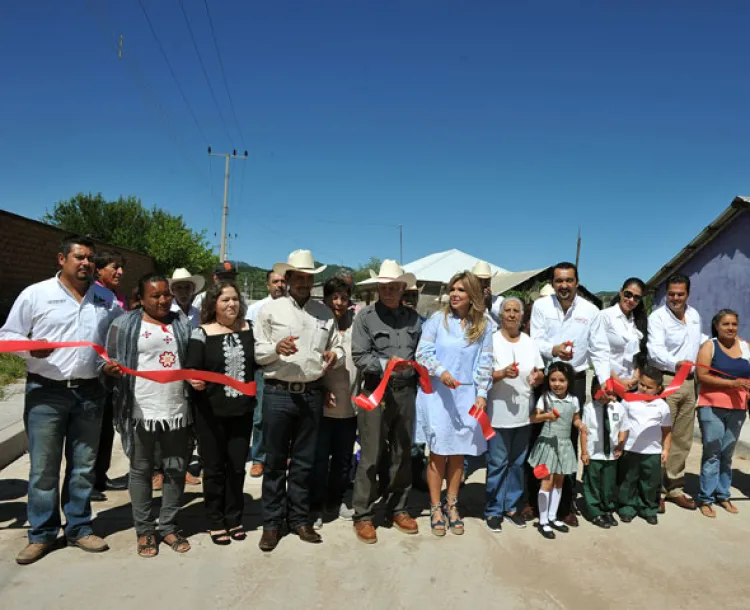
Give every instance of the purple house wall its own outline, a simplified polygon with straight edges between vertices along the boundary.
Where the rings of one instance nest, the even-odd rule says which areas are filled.
[[[750,341],[750,213],[744,213],[737,218],[712,241],[699,250],[695,255],[674,272],[686,275],[691,281],[689,304],[699,311],[703,324],[703,332],[710,336],[710,319],[722,308],[734,309],[740,316],[740,336]],[[662,305],[665,301],[665,282],[661,282],[655,293],[654,305]]]

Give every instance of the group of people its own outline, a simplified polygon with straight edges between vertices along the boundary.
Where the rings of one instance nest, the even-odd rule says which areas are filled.
[[[109,362],[90,349],[44,349],[22,354],[27,362],[25,421],[31,462],[28,497],[29,543],[17,556],[18,564],[34,563],[54,547],[61,528],[61,498],[66,542],[90,552],[106,551],[108,543],[91,529],[91,495],[119,487],[106,477],[116,428],[130,465],[127,482],[140,557],[156,557],[161,543],[179,553],[191,550],[177,523],[190,457],[197,447],[209,538],[222,547],[247,538],[243,523],[245,463],[252,460],[251,475],[262,477],[263,552],[273,551],[288,531],[306,542],[320,543],[323,517],[352,519],[356,537],[368,545],[377,542],[376,511],[379,500],[396,529],[412,536],[420,529],[409,511],[413,455],[427,449],[426,481],[430,502],[429,530],[436,536],[465,533],[458,502],[466,456],[487,456],[485,524],[499,533],[505,519],[520,528],[536,517],[538,531],[547,539],[578,525],[574,484],[580,461],[584,464],[583,497],[588,519],[605,529],[640,516],[655,525],[666,500],[715,518],[714,505],[737,512],[730,500],[732,452],[744,420],[750,386],[750,348],[737,336],[738,314],[724,309],[713,318],[713,339],[702,337],[700,315],[687,304],[690,282],[681,275],[668,279],[665,304],[646,317],[643,281],[628,278],[611,306],[602,311],[578,294],[578,271],[571,263],[556,264],[550,281],[555,294],[534,301],[529,334],[523,332],[530,303],[491,295],[491,268],[482,262],[448,280],[448,303],[426,320],[418,314],[416,278],[388,259],[372,277],[378,286],[378,301],[354,312],[351,277],[334,276],[325,282],[323,302],[311,297],[315,276],[322,272],[309,250],[297,250],[267,273],[269,297],[247,307],[234,280],[235,267],[223,262],[205,293],[203,278],[180,268],[169,278],[152,272],[142,277],[129,304],[118,289],[124,261],[111,253],[97,253],[87,237],[69,237],[60,245],[60,273],[21,292],[0,332],[0,340],[87,341],[106,346]],[[162,383],[126,371],[206,371],[257,384],[255,393],[197,378]],[[692,443],[696,400],[704,444],[699,493],[694,500],[684,492],[685,463]],[[386,369],[391,372],[379,403],[368,409],[355,406],[354,394],[370,395],[383,384]],[[664,399],[658,397],[685,365],[691,369],[678,389]],[[162,493],[158,520],[152,509],[155,475]],[[358,441],[351,507],[345,502]],[[60,496],[59,471],[64,451],[66,468]],[[592,386],[587,389],[587,370],[594,370]],[[492,435],[479,423],[486,415]]]

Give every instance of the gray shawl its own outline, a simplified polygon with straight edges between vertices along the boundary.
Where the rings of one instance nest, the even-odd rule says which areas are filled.
[[[111,359],[128,368],[137,369],[138,359],[138,341],[143,313],[142,309],[136,309],[117,318],[111,325],[108,332],[106,349]],[[124,453],[132,459],[134,433],[133,404],[135,377],[130,375],[125,375],[119,378],[114,378],[113,397],[114,424],[121,437]],[[188,342],[191,334],[191,326],[185,323],[177,316],[173,315],[172,319],[168,323],[172,324],[180,362],[184,364],[186,360]]]

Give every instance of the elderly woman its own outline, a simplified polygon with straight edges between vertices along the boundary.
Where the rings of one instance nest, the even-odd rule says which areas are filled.
[[[485,520],[490,531],[501,532],[504,517],[519,528],[526,527],[525,519],[520,515],[521,503],[524,490],[524,466],[528,452],[531,434],[530,416],[534,410],[533,388],[544,381],[543,360],[538,348],[532,339],[520,330],[524,317],[523,303],[517,297],[509,297],[503,301],[500,311],[500,328],[493,333],[494,371],[492,376],[493,384],[488,396],[488,411],[495,434],[488,444]]]
[[[230,544],[231,540],[242,541],[247,537],[242,522],[244,503],[245,460],[249,452],[255,397],[245,395],[228,386],[200,381],[191,381],[196,431],[204,464],[203,487],[204,502],[209,524],[209,534],[213,543],[222,546]],[[245,305],[233,281],[219,280],[207,292],[202,304],[200,327],[194,330],[189,344],[185,368],[210,371],[225,374],[243,382],[253,380],[256,367],[254,357],[254,338],[249,322],[245,320]]]
[[[416,355],[417,362],[426,367],[432,377],[433,393],[427,394],[420,388],[417,398],[417,418],[415,443],[427,443],[430,451],[427,479],[431,504],[431,528],[434,535],[444,536],[446,532],[446,515],[449,528],[455,534],[464,534],[464,525],[457,508],[457,498],[463,471],[465,455],[479,456],[486,451],[486,443],[480,425],[469,413],[473,404],[482,411],[486,408],[488,391],[492,373],[492,335],[491,322],[486,314],[481,285],[476,276],[469,272],[463,272],[453,276],[448,284],[449,302],[442,311],[437,312],[424,324]],[[441,487],[444,479],[448,482],[445,507],[441,503]]]
[[[144,558],[158,555],[157,522],[152,513],[152,474],[155,466],[154,449],[157,441],[161,448],[161,463],[164,479],[158,523],[162,541],[179,553],[190,551],[190,544],[179,532],[176,522],[185,482],[189,438],[188,426],[191,422],[185,384],[181,381],[161,384],[141,377],[121,376],[115,382],[113,398],[116,427],[121,436],[124,452],[130,460],[129,489],[137,539],[137,553]],[[107,350],[113,361],[132,369],[153,371],[180,370],[185,360],[191,328],[170,311],[172,299],[167,279],[161,275],[146,274],[138,282],[138,298],[142,308],[127,313],[114,321],[108,333]]]
[[[739,512],[729,499],[732,479],[731,465],[734,449],[746,416],[748,393],[750,389],[750,346],[738,337],[738,313],[724,308],[712,318],[712,340],[704,343],[698,352],[696,372],[700,385],[697,410],[703,445],[700,479],[700,491],[695,500],[704,516],[712,518],[716,516],[712,504],[716,503],[731,514]],[[714,370],[707,370],[708,365]]]

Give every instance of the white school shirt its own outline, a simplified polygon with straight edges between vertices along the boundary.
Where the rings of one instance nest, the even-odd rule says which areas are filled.
[[[32,285],[23,290],[14,303],[5,324],[0,331],[0,340],[46,340],[51,342],[88,341],[101,345],[106,344],[106,334],[111,322],[123,313],[112,291],[92,282],[80,303],[61,282],[58,275],[54,277]],[[86,379],[96,378],[104,362],[92,348],[56,349],[48,358],[34,358],[27,352],[17,353],[26,360],[27,371],[53,380]]]
[[[586,371],[589,363],[593,364],[597,377],[602,380],[610,378],[609,346],[605,340],[591,332],[592,326],[600,312],[596,306],[577,294],[570,308],[564,314],[556,295],[538,298],[534,303],[531,318],[531,334],[546,362],[553,362],[561,359],[552,357],[553,346],[569,341],[573,342],[573,358],[569,362],[577,373]]]
[[[200,323],[200,313],[198,309],[191,305],[187,314],[182,309],[174,299],[170,310],[178,315],[182,322],[188,325],[193,329],[199,328]]]
[[[588,430],[587,439],[587,451],[591,460],[614,460],[612,454],[617,446],[620,432],[628,429],[626,409],[619,401],[612,402],[604,408],[597,400],[584,406],[582,419]],[[610,455],[604,454],[604,417],[605,409],[610,425]]]
[[[701,332],[701,320],[699,312],[688,305],[685,314],[685,323],[681,322],[667,306],[663,305],[652,312],[648,320],[648,339],[647,344],[649,363],[661,371],[670,372],[676,372],[676,363],[683,360],[695,362],[700,346],[707,337]]]
[[[540,352],[533,340],[526,333],[521,333],[518,343],[509,342],[498,329],[493,335],[493,371],[505,368],[514,362],[518,363],[519,373],[518,377],[512,379],[506,378],[493,383],[488,393],[487,402],[487,410],[493,428],[514,428],[530,425],[529,417],[534,407],[533,392],[528,379],[534,367],[543,371],[544,364]]]
[[[634,401],[625,403],[629,434],[625,446],[626,451],[644,455],[653,454],[660,454],[662,450],[662,427],[671,426],[671,416],[669,407],[663,399],[656,399],[652,401]]]
[[[611,371],[620,377],[626,379],[632,378],[635,368],[634,358],[640,351],[640,342],[643,334],[636,328],[633,316],[626,316],[618,304],[614,305],[601,311],[593,323],[591,332],[596,335],[598,342],[606,343],[609,347],[609,359]]]

